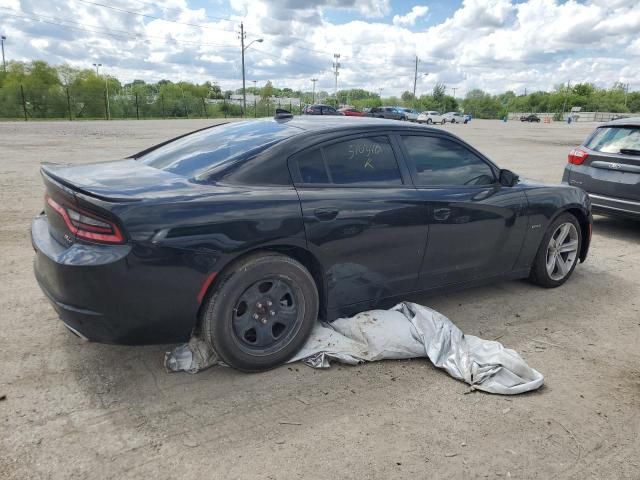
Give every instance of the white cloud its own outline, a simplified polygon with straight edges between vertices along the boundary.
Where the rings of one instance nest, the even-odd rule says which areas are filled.
[[[404,15],[395,15],[392,20],[394,25],[401,26],[411,26],[415,25],[417,19],[425,16],[428,12],[429,8],[427,6],[415,5],[411,10],[411,11]]]
[[[48,0],[0,0],[7,59],[38,59],[90,68],[95,60],[104,64],[104,71],[127,82],[136,78],[154,81],[164,78],[172,80],[218,81],[224,89],[237,89],[241,82],[240,49],[236,31],[242,19],[250,41],[262,37],[265,42],[252,45],[246,53],[247,78],[262,83],[270,79],[275,85],[310,89],[310,78],[319,78],[318,89],[332,91],[334,79],[331,70],[333,52],[341,53],[340,88],[380,89],[388,96],[412,89],[416,54],[421,59],[417,93],[429,91],[438,80],[457,88],[458,96],[475,87],[491,91],[548,89],[570,78],[574,82],[590,81],[604,87],[619,81],[630,84],[632,89],[640,89],[640,2],[624,0],[466,0],[442,22],[420,29],[415,26],[430,12],[426,6],[416,5],[408,13],[391,11],[389,0],[319,0],[313,3],[294,0],[225,0],[227,20],[215,18],[216,11],[189,7],[190,0],[166,0],[159,9],[147,0],[119,0],[116,7],[186,23],[199,24],[201,28],[126,13],[73,0],[51,4]],[[342,16],[359,18],[342,24],[335,20]]]

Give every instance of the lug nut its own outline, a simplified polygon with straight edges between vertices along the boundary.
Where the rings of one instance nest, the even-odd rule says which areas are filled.
[[[267,305],[267,306],[271,307],[272,306],[272,302],[269,300],[268,299],[266,303]]]
[[[271,316],[275,316],[276,312],[275,314],[275,311],[271,310],[270,313]]]
[[[253,314],[253,319],[257,320],[259,319],[259,315],[256,313]]]
[[[262,305],[259,301],[256,305],[258,309],[262,308]]]
[[[267,318],[265,317],[264,316],[261,320],[262,323],[265,324],[267,323]]]

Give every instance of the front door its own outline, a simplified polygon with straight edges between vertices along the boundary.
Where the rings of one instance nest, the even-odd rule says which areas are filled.
[[[497,182],[498,173],[496,168],[463,143],[455,139],[434,135],[408,135],[399,137],[414,181],[428,210],[426,218],[429,228],[428,242],[420,277],[420,287],[424,289],[455,284],[502,275],[512,271],[520,251],[526,231],[527,221],[525,214],[527,201],[523,192],[517,187],[504,187]]]

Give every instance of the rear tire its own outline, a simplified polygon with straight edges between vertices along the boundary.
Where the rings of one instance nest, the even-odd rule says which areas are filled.
[[[427,124],[431,124],[433,123],[431,118],[428,118],[426,122]]]
[[[442,123],[443,126],[446,122],[446,119],[443,119],[441,123]]]
[[[542,239],[529,276],[530,281],[545,288],[555,288],[566,282],[572,274],[579,260],[582,243],[581,227],[575,216],[569,213],[563,213],[551,223]]]
[[[232,265],[221,273],[203,311],[202,332],[204,338],[224,362],[237,369],[249,372],[267,370],[282,364],[292,357],[303,345],[317,320],[318,308],[318,292],[314,279],[304,266],[292,258],[276,253],[269,252],[249,256]]]

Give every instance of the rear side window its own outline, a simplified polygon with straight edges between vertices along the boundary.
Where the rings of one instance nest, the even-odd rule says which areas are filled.
[[[415,168],[415,183],[419,186],[457,186],[486,185],[495,183],[495,176],[492,168],[474,153],[460,144],[443,138],[424,136],[403,136],[402,140],[407,151],[409,159]]]
[[[329,183],[329,179],[320,149],[316,149],[308,152],[304,152],[296,156],[296,158],[303,183],[318,183],[322,184]]]
[[[292,159],[297,163],[303,183],[318,184],[359,185],[402,185],[402,179],[396,159],[388,137],[384,136],[360,138],[336,143],[310,151],[298,154]]]
[[[602,127],[597,129],[595,133],[585,146],[593,150],[605,153],[621,153],[621,150],[631,150],[640,151],[640,128],[634,127]]]
[[[237,122],[225,124],[190,134],[159,147],[137,158],[138,161],[150,166],[190,178],[194,178],[201,174],[224,164],[253,157],[264,150],[295,134],[298,130],[283,123],[274,122],[270,121]]]

